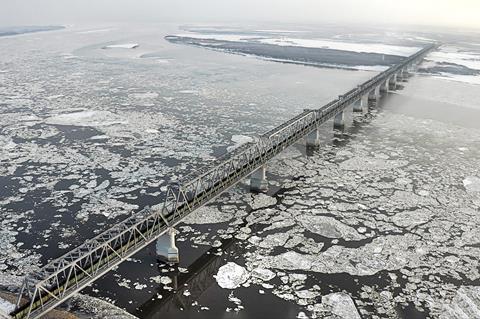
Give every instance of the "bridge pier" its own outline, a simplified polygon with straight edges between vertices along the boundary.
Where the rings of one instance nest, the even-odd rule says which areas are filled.
[[[400,81],[402,82],[406,82],[408,77],[408,73],[406,69],[404,68],[402,68],[400,72]]]
[[[311,149],[315,149],[319,147],[320,143],[320,133],[318,128],[306,135],[306,147]]]
[[[371,92],[370,90],[369,97],[369,106],[377,105],[375,104],[378,103],[380,96],[380,86],[378,86],[376,87]]]
[[[389,81],[389,89],[392,90],[396,90],[397,86],[397,74],[393,74],[395,75],[392,75]]]
[[[250,189],[253,191],[260,192],[264,192],[268,190],[268,182],[266,178],[266,165],[262,165],[262,166],[252,173],[250,177]]]
[[[345,125],[345,113],[346,112],[342,111],[338,113],[337,113],[334,118],[334,129],[343,129]]]
[[[173,263],[179,263],[179,250],[176,246],[175,241],[176,230],[172,227],[168,229],[166,234],[157,239],[156,246],[156,251],[158,255],[162,257],[166,257],[167,261]]]
[[[368,112],[368,108],[369,94],[367,93],[362,96],[360,100],[355,103],[353,107],[353,111],[356,112],[366,113]]]
[[[383,93],[388,93],[389,88],[389,84],[390,78],[387,78],[384,83],[383,82],[380,86],[380,92]]]

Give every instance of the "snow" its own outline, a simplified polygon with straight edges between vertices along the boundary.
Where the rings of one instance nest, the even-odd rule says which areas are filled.
[[[266,44],[281,46],[291,46],[311,48],[319,48],[354,52],[365,53],[372,53],[403,56],[409,56],[420,50],[422,48],[416,47],[399,46],[377,43],[362,43],[335,41],[328,39],[313,39],[286,37],[270,37],[254,35],[238,34],[217,34],[213,33],[209,34],[188,33],[186,34],[177,34],[176,37],[187,37],[197,39],[240,42],[250,42],[257,41]]]
[[[233,289],[237,288],[242,284],[248,280],[249,276],[247,270],[243,267],[233,262],[228,262],[228,263],[220,267],[215,277],[217,282],[220,287],[227,289]]]
[[[283,37],[279,38],[261,39],[260,42],[270,44],[282,46],[294,46],[310,48],[320,48],[346,51],[364,53],[372,53],[403,56],[409,56],[420,50],[422,48],[416,47],[399,46],[376,43],[362,43],[346,42],[334,41],[326,39],[307,39]]]
[[[450,63],[455,64],[462,65],[471,69],[480,70],[480,53],[474,52],[466,52],[462,49],[458,47],[450,46],[442,46],[439,50],[433,51],[426,56],[426,60],[427,60],[439,63]]]
[[[108,49],[117,49],[115,48],[124,49],[133,49],[139,47],[139,44],[135,43],[127,43],[123,44],[118,44],[108,45],[103,48]]]
[[[473,70],[480,71],[480,52],[467,51],[460,47],[444,45],[439,50],[429,53],[426,57],[426,59],[421,66],[427,68],[432,68],[438,66],[442,66],[442,63],[446,63],[463,66]],[[433,75],[433,77],[453,81],[473,84],[480,85],[480,75],[455,74],[447,72],[439,72],[438,74]]]
[[[189,33],[185,33],[183,34],[176,34],[173,36],[178,37],[184,37],[198,39],[208,40],[227,41],[242,42],[256,38],[257,36],[246,35],[238,34],[207,34]]]

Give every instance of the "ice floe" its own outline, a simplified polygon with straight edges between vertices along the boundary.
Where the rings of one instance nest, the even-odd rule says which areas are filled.
[[[454,297],[451,302],[443,304],[443,307],[441,307],[441,313],[438,314],[440,319],[459,319],[476,318],[480,318],[480,287],[476,286],[462,286],[456,293]]]
[[[297,221],[306,229],[313,233],[315,233],[328,238],[343,238],[347,240],[359,240],[365,237],[360,235],[355,229],[344,224],[332,217],[322,216],[314,216],[303,214],[296,217]]]
[[[322,303],[321,305],[323,309],[331,313],[339,318],[346,319],[360,319],[361,317],[356,308],[354,303],[352,299],[348,294],[342,293],[333,293],[323,296],[322,297]]]
[[[188,224],[210,224],[221,223],[226,222],[234,218],[236,216],[230,211],[221,211],[217,208],[213,206],[203,206],[192,213],[186,217],[183,221],[183,223]]]
[[[247,199],[252,209],[254,209],[254,210],[271,206],[277,203],[277,199],[274,197],[272,197],[262,193],[258,193],[260,194],[255,194],[249,195],[249,199],[248,197]]]
[[[15,305],[4,299],[0,298],[0,315],[3,311],[3,314],[9,314],[15,309]]]
[[[110,302],[97,298],[82,294],[76,294],[70,299],[69,303],[73,305],[79,309],[84,313],[88,314],[88,317],[94,319],[114,318],[125,319],[134,319],[138,318],[130,314],[124,310],[116,306],[111,302]]]
[[[468,176],[463,180],[463,184],[467,191],[470,192],[480,192],[480,178],[475,176]]]
[[[251,137],[242,135],[233,135],[231,139],[233,143],[236,143],[232,146],[228,146],[227,151],[232,151],[237,148],[247,143],[253,142],[255,140]]]
[[[248,280],[249,276],[247,270],[243,267],[233,262],[228,262],[228,263],[220,267],[215,277],[216,280],[219,286],[226,289],[233,289],[237,288],[246,281]]]
[[[430,221],[434,214],[428,210],[424,209],[421,209],[413,211],[406,211],[395,214],[392,218],[393,223],[398,226],[403,227],[415,226],[426,223],[426,222]]]
[[[139,44],[137,43],[125,43],[123,44],[116,44],[108,45],[103,48],[107,49],[133,49],[139,47]]]
[[[108,126],[118,124],[124,124],[128,121],[110,112],[106,111],[94,111],[90,110],[88,111],[84,111],[61,114],[48,118],[45,122],[49,124],[64,125],[87,126],[97,127],[104,126]]]

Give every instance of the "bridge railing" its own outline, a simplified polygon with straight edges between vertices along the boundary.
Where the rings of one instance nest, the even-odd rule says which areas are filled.
[[[289,146],[372,90],[395,73],[431,50],[433,46],[425,48],[399,64],[383,72],[342,96],[316,110],[308,110],[264,134],[256,142],[244,145],[215,162],[211,168],[205,169],[185,183],[173,183],[167,189],[163,208],[154,210],[146,208],[133,215],[62,256],[50,262],[37,272],[26,277],[19,296],[16,308],[12,314],[14,318],[37,317],[61,303],[74,293],[84,288],[93,281],[156,239],[170,227],[180,222],[185,216],[231,187]]]

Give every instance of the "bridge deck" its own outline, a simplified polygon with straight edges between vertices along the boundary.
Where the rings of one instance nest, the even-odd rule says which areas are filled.
[[[159,210],[152,210],[147,207],[85,243],[61,257],[50,262],[39,271],[26,277],[18,299],[17,306],[11,316],[15,318],[37,318],[63,302],[76,292],[81,290],[119,264],[155,240],[173,226],[181,222],[184,217],[230,188],[281,152],[359,99],[386,81],[393,75],[418,60],[436,46],[432,45],[407,58],[401,63],[390,68],[320,108],[315,110],[308,110],[259,137],[256,142],[247,144],[215,162],[215,165],[183,184],[174,184],[169,186],[163,207]]]

